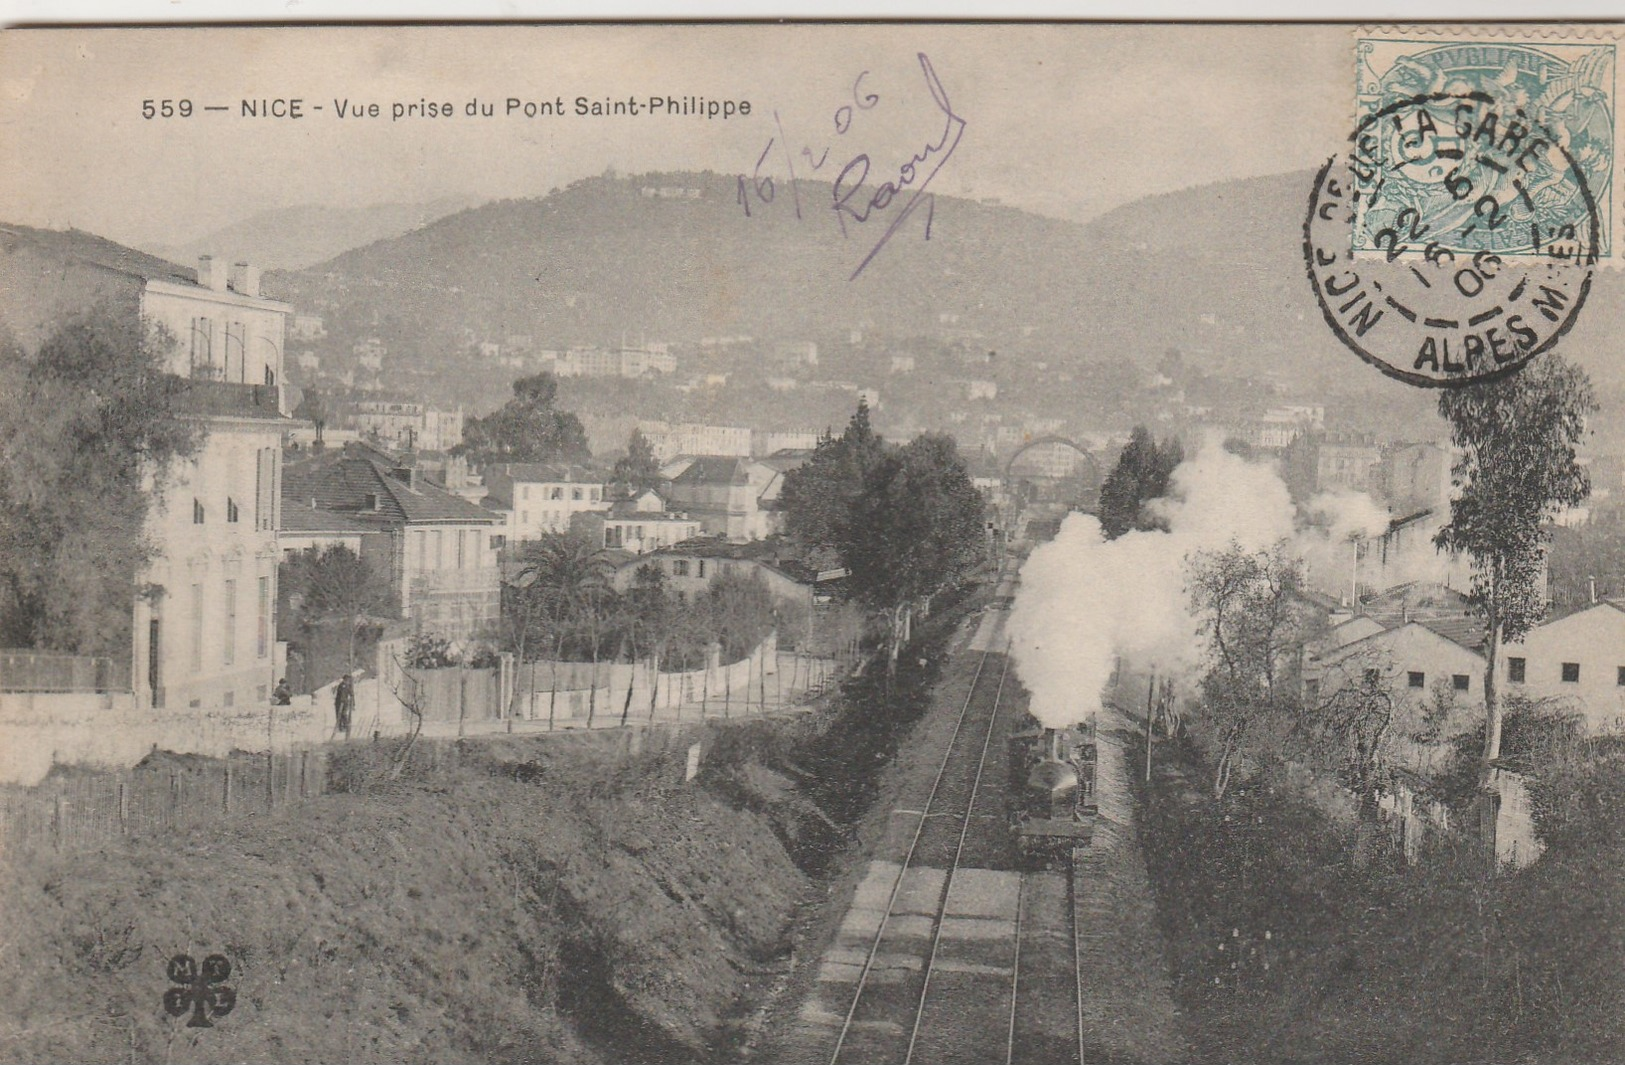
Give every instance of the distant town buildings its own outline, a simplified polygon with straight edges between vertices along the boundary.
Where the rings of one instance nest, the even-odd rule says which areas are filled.
[[[465,416],[461,408],[443,410],[424,403],[386,400],[360,400],[353,404],[350,417],[351,425],[365,439],[371,439],[388,448],[409,450],[446,451],[462,443]]]
[[[749,457],[752,453],[752,431],[748,427],[703,425],[694,423],[672,424],[660,421],[639,421],[637,427],[649,441],[658,459],[665,461],[681,456],[707,455]]]
[[[323,318],[317,315],[305,314],[294,314],[288,332],[289,340],[308,341],[323,339],[326,335]]]
[[[648,344],[643,346],[608,349],[593,347],[572,348],[564,352],[548,351],[541,353],[542,369],[562,378],[581,377],[596,378],[600,377],[639,378],[652,374],[666,375],[676,373],[677,359],[665,344]]]

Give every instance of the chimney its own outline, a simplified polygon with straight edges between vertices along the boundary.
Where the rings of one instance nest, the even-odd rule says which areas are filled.
[[[229,273],[229,285],[231,289],[242,295],[256,298],[260,296],[260,283],[261,269],[244,262],[237,262],[231,266]]]
[[[227,287],[227,277],[226,264],[208,255],[203,255],[199,257],[198,276],[198,285],[216,291],[225,291]]]

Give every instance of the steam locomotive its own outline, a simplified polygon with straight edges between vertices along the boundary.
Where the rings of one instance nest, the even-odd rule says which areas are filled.
[[[1069,857],[1074,849],[1090,844],[1093,822],[1098,810],[1094,796],[1097,750],[1093,719],[1067,728],[1043,728],[1029,715],[1030,724],[1010,737],[1011,794],[1016,797],[1011,821],[1019,853],[1026,863],[1048,867]]]

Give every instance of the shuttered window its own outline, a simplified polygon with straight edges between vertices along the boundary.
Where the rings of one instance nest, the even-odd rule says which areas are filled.
[[[258,450],[257,457],[256,478],[255,529],[264,531],[275,530],[277,491],[276,476],[277,472],[276,451],[273,447]]]

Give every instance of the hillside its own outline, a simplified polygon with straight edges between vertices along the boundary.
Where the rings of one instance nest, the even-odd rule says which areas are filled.
[[[309,205],[269,210],[186,243],[147,248],[153,254],[183,264],[193,264],[201,254],[255,263],[266,269],[297,270],[328,259],[347,250],[400,235],[479,202],[474,197],[455,197],[414,204],[383,204],[358,208],[339,208]]]
[[[1213,184],[1136,201],[1083,226],[993,204],[939,196],[931,213],[917,211],[855,281],[848,279],[898,210],[840,229],[827,183],[780,184],[770,205],[753,199],[750,217],[739,203],[735,178],[708,172],[588,178],[540,199],[496,201],[267,281],[274,292],[326,317],[341,362],[352,339],[378,335],[396,368],[441,375],[472,369],[473,341],[523,335],[544,349],[644,339],[682,346],[717,337],[754,337],[763,352],[776,340],[815,340],[835,357],[802,376],[884,376],[884,353],[932,348],[948,362],[919,377],[990,376],[1018,403],[1027,388],[1060,407],[1059,389],[1085,418],[1122,407],[1138,379],[1173,349],[1190,369],[1234,381],[1243,396],[1265,396],[1256,381],[1337,401],[1358,395],[1394,401],[1407,418],[1428,404],[1360,364],[1325,328],[1303,274],[1300,225],[1312,176],[1305,172]],[[1622,378],[1607,344],[1625,310],[1625,292],[1613,272],[1599,272],[1590,307],[1565,345],[1609,388]]]

